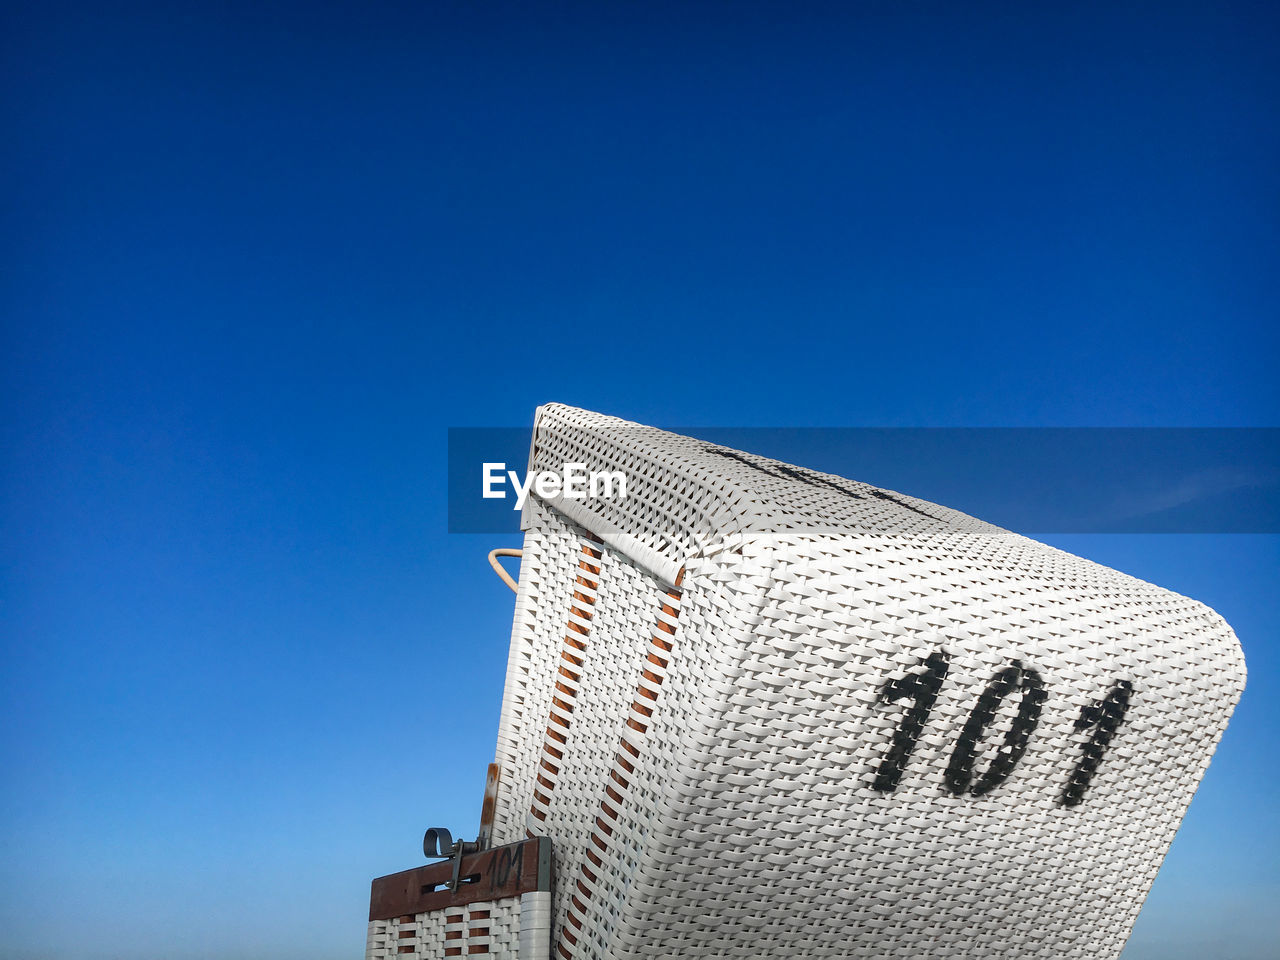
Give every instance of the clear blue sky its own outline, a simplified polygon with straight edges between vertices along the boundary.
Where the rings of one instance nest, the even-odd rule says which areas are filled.
[[[369,878],[412,865],[423,826],[473,826],[497,720],[512,600],[482,561],[494,538],[445,533],[446,427],[529,424],[535,404],[555,399],[646,422],[685,425],[1271,426],[1280,424],[1277,225],[1280,220],[1280,20],[1266,4],[769,5],[95,4],[5,4],[2,49],[0,511],[0,959],[346,959],[362,952]],[[1125,960],[1262,960],[1280,940],[1278,538],[1273,536],[1059,536],[1051,542],[1210,603],[1239,631],[1251,685],[1143,913]]]

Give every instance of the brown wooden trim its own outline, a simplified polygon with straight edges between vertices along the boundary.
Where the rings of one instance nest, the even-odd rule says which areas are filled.
[[[372,881],[369,920],[388,920],[480,902],[501,899],[537,890],[549,890],[551,882],[551,839],[544,836],[516,843],[490,849],[463,858],[459,873],[462,878],[478,875],[479,880],[469,883],[460,883],[457,892],[450,892],[445,886],[452,876],[452,862],[447,860],[376,879]]]
[[[498,764],[492,762],[488,767],[480,821],[480,826],[477,840],[480,846],[485,848],[489,847],[492,841],[493,828],[496,814],[496,803],[500,781],[500,768]]]

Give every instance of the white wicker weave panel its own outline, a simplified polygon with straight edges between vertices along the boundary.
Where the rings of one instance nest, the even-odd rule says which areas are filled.
[[[689,556],[717,552],[742,534],[802,531],[814,534],[876,531],[916,536],[945,527],[981,534],[1005,531],[954,510],[865,484],[579,409],[553,404],[538,409],[529,470],[560,472],[567,463],[586,464],[591,472],[621,471],[627,475],[628,496],[622,499],[553,497],[546,501],[567,517],[620,550],[670,584]],[[528,530],[534,516],[536,496],[528,498],[521,525]]]
[[[591,542],[585,533],[540,508],[541,523],[526,532],[495,760],[503,772],[495,812],[493,843],[498,846],[526,838],[537,772],[542,770],[557,669],[561,663],[584,542]],[[522,776],[511,776],[511,771],[522,771]]]
[[[650,642],[660,591],[657,582],[613,551],[605,549],[602,559],[602,586],[597,598],[591,644],[583,666],[581,690],[575,701],[574,721],[548,820],[539,828],[554,841],[557,860],[567,863],[582,863],[588,856],[588,848],[594,849],[589,832],[566,828],[575,823],[583,811],[597,810],[611,788],[608,771],[613,770],[642,673],[646,650]],[[582,894],[572,883],[556,885],[554,915],[557,929],[563,924],[570,897]]]
[[[556,841],[555,956],[569,958],[710,957],[1111,958],[1119,951],[1243,687],[1244,667],[1236,638],[1216,614],[1196,602],[929,503],[579,411],[543,407],[532,460],[542,469],[578,461],[594,469],[624,463],[647,479],[625,509],[592,500],[526,505],[526,547],[498,749],[503,775],[497,842],[510,842],[534,827]],[[569,694],[555,689],[582,545],[601,542],[586,649]],[[542,821],[529,818],[555,695],[569,721]],[[886,759],[904,736],[912,748],[897,768]],[[1086,787],[1079,770],[1089,749],[1096,761]]]
[[[433,960],[453,956],[489,955],[507,960],[544,960],[549,954],[550,915],[548,905],[549,893],[539,891],[499,900],[482,902],[390,920],[370,921],[365,960]]]
[[[721,708],[717,745],[699,757],[687,750],[685,768],[698,786],[671,840],[680,857],[641,865],[649,896],[633,896],[621,925],[635,933],[611,955],[1107,957],[1117,954],[1233,704],[1230,694],[1205,711],[1184,712],[1189,701],[1238,680],[1228,644],[1216,656],[1202,657],[1224,634],[1188,636],[1186,613],[1197,606],[1173,597],[1158,617],[1145,601],[1158,591],[1133,581],[1131,603],[1142,613],[1105,647],[1114,660],[1089,655],[1097,626],[1064,610],[1060,593],[1035,584],[992,605],[981,582],[945,596],[946,624],[932,623],[908,583],[890,583],[854,599],[831,593],[831,559],[804,576],[777,584],[737,666],[736,691]],[[952,796],[941,776],[960,729],[990,676],[1018,657],[1033,663],[1050,681],[1042,718],[1015,775],[986,797]],[[869,788],[901,713],[876,702],[883,679],[904,674],[938,648],[951,653],[950,675],[898,789],[884,796]],[[1107,689],[1119,669],[1140,691],[1082,806],[1063,808],[1059,797],[1083,738],[1072,729],[1081,707]],[[1190,670],[1155,655],[1144,666],[1123,655],[1125,635],[1185,641]],[[900,547],[895,558],[945,571],[954,560]],[[1007,703],[991,728],[1007,730],[1013,703]],[[870,623],[851,623],[844,612],[861,608]],[[691,612],[682,639],[698,628]],[[690,923],[690,904],[704,905]]]

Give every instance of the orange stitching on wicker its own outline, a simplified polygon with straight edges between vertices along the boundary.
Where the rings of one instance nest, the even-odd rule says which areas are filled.
[[[596,601],[593,595],[598,589],[601,566],[598,562],[603,555],[603,544],[594,540],[583,540],[578,566],[579,572],[575,577],[575,584],[583,589],[573,589],[569,617],[562,643],[561,659],[581,670],[585,661],[568,650],[585,652],[587,645],[585,638],[590,634],[591,609]],[[569,718],[563,714],[573,714],[577,690],[557,680],[554,689],[565,697],[553,695],[543,752],[560,761],[563,753],[551,745],[550,740],[567,746],[566,732],[572,727]],[[559,768],[543,759],[539,765],[550,773],[550,777],[538,776],[538,783],[545,788],[546,794],[534,789],[530,814],[540,821],[545,821],[551,793],[556,785]],[[581,675],[560,666],[557,673],[576,683],[581,683]],[[580,624],[574,618],[584,621]]]
[[[623,736],[620,740],[621,751],[615,755],[615,768],[610,770],[610,777],[624,790],[628,788],[628,781],[619,774],[616,767],[622,767],[628,775],[634,774],[634,765],[624,756],[623,751],[638,759],[640,750]],[[590,842],[603,852],[607,850],[607,845],[598,832],[612,837],[613,827],[599,816],[595,819],[596,829],[589,834]],[[585,914],[588,908],[574,895],[570,896],[571,903],[565,918],[575,927],[582,930],[583,922],[576,914]],[[566,923],[561,930],[561,942],[557,944],[557,951],[562,957],[572,959],[572,955],[565,945],[576,946],[578,942]],[[653,715],[653,708],[643,705],[638,699],[631,704],[631,711],[648,719]],[[656,708],[658,693],[640,684],[637,690],[637,695],[651,701]],[[651,645],[665,652],[671,652],[672,643],[656,635],[651,638]],[[649,727],[633,717],[627,717],[627,726],[643,734]],[[623,800],[621,794],[605,783],[606,795],[621,807]],[[589,846],[585,851],[586,858],[597,867],[604,867],[601,859]],[[606,802],[601,799],[600,808],[610,819],[618,820],[618,813]],[[675,627],[660,619],[655,629],[674,637]],[[678,610],[665,602],[659,605],[663,613],[673,619],[678,618]],[[660,686],[662,678],[643,668],[642,675],[646,681]],[[647,660],[665,669],[669,662],[651,652],[647,656]],[[580,868],[582,875],[594,883],[597,876],[583,863]],[[668,591],[667,596],[677,602],[681,599],[682,590]],[[591,894],[580,879],[575,884],[589,899]],[[677,589],[683,578],[683,569],[675,580]]]

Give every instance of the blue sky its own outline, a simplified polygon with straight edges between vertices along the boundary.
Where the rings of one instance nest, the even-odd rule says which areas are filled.
[[[473,824],[496,726],[512,600],[482,558],[502,537],[446,534],[446,427],[529,425],[536,404],[556,399],[660,426],[1277,426],[1278,18],[1264,5],[664,5],[88,5],[4,6],[0,385],[0,639],[4,645],[0,731],[0,958],[340,958],[361,952],[369,878],[414,864],[423,826]],[[1280,727],[1275,535],[1073,536],[1049,541],[1210,603],[1238,630],[1250,665],[1250,687],[1145,909],[1125,958],[1270,958],[1280,937],[1276,749]]]

